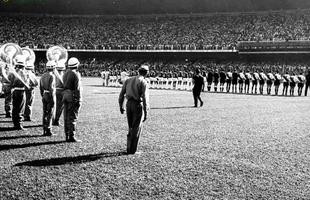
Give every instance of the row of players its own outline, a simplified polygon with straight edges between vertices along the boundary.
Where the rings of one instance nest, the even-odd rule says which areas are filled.
[[[226,87],[226,92],[241,93],[250,93],[250,83],[251,85],[251,93],[257,94],[257,88],[260,94],[264,94],[264,86],[267,85],[267,94],[270,96],[272,84],[275,88],[275,95],[278,95],[279,86],[283,83],[283,90],[282,95],[287,95],[289,86],[289,93],[292,97],[295,91],[295,87],[298,86],[298,95],[301,96],[305,83],[306,85],[305,96],[307,96],[307,89],[310,84],[310,76],[309,72],[305,77],[302,72],[298,75],[293,72],[281,74],[278,71],[275,73],[270,72],[266,73],[262,70],[258,73],[258,69],[251,73],[249,71],[245,72],[241,71],[237,73],[237,70],[225,72],[224,70],[219,71],[216,70],[207,72],[203,71],[202,74],[207,87],[207,91],[210,91],[213,84],[213,91],[217,92],[219,87],[219,92],[223,92]],[[146,78],[149,83],[150,88],[159,89],[167,89],[190,90],[192,89],[192,82],[193,72],[178,72],[180,73],[172,72],[162,72],[156,73],[155,71],[151,71],[149,77]],[[105,86],[121,86],[122,82],[128,77],[136,75],[134,71],[126,72],[106,71],[102,72],[103,84]]]

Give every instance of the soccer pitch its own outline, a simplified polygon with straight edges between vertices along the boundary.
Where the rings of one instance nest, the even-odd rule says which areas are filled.
[[[126,116],[120,114],[118,104],[119,88],[111,88],[101,87],[101,78],[83,78],[83,101],[78,123],[77,138],[82,140],[82,143],[66,143],[62,126],[53,128],[54,137],[42,137],[42,105],[40,96],[37,89],[34,106],[33,121],[24,123],[26,131],[14,131],[9,128],[13,126],[11,119],[4,118],[4,98],[0,101],[0,199],[173,199],[310,199],[310,127],[309,123],[310,109],[309,97],[292,97],[215,93],[202,93],[204,107],[194,108],[192,93],[187,91],[150,90],[150,102],[151,108],[148,119],[145,123],[138,148],[138,154],[125,156],[127,127]]]

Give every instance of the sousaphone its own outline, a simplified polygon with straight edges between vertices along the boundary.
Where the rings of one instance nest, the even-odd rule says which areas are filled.
[[[22,50],[19,45],[18,45],[14,43],[6,43],[0,47],[0,57],[2,61],[10,65],[10,67],[12,67],[14,58],[18,55],[23,55]]]
[[[57,64],[57,65],[61,63],[63,64],[67,62],[68,58],[68,53],[67,51],[64,47],[60,46],[55,46],[51,47],[47,50],[46,55],[48,61],[52,61],[52,60],[56,62]],[[61,77],[56,69],[54,71],[55,76],[62,82],[63,82]]]
[[[20,55],[23,56],[22,50],[20,46],[14,43],[6,43],[0,47],[0,57],[3,62],[5,62],[10,69],[10,73],[13,73],[15,77],[19,79],[25,86],[27,88],[29,88],[29,86],[21,77],[15,70],[13,67],[13,62],[16,57],[16,56]]]
[[[34,64],[36,59],[36,56],[33,50],[28,47],[23,47],[22,50],[23,55],[26,57],[26,67],[30,68],[29,67],[31,66],[31,68],[34,68]]]

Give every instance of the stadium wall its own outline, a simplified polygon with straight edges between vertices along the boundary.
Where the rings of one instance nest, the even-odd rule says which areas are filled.
[[[149,51],[143,50],[139,51],[131,50],[126,51],[122,50],[108,50],[104,51],[92,50],[68,50],[69,57],[76,57],[80,59],[87,59],[91,58],[102,59],[114,59],[118,60],[125,59],[134,59],[157,60],[183,60],[187,59],[191,61],[200,60],[209,60],[221,62],[224,61],[236,61],[251,62],[272,61],[276,62],[280,60],[286,62],[299,62],[301,61],[310,63],[310,51],[282,51],[248,52],[240,52],[232,50],[210,51],[206,50],[202,51],[177,51],[179,50],[171,51]],[[35,50],[36,55],[38,60],[46,60],[46,50]]]

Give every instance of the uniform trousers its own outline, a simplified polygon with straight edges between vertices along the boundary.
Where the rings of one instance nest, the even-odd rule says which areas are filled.
[[[14,90],[12,94],[12,107],[13,105],[12,112],[12,120],[15,128],[21,127],[22,125],[23,116],[25,109],[25,91],[23,90]]]
[[[11,87],[8,85],[3,85],[3,89],[2,87],[3,91],[5,100],[5,110],[6,114],[9,114],[10,115],[12,111],[11,109],[12,105],[12,96]]]
[[[201,88],[196,89],[196,88],[193,89],[193,93],[194,103],[195,107],[197,107],[198,101],[199,100],[201,104],[202,101],[200,96],[201,92]]]
[[[34,89],[27,89],[25,90],[26,100],[25,108],[24,117],[26,119],[31,119],[32,113],[32,108],[34,97]]]
[[[64,108],[63,99],[63,90],[59,89],[57,89],[56,92],[56,110],[55,115],[54,122],[59,122],[60,117]]]
[[[79,112],[80,108],[80,101],[73,101],[67,102],[69,101],[64,101],[64,130],[65,128],[66,139],[69,139],[74,137],[76,133],[76,129],[78,117]]]
[[[307,96],[308,91],[310,84],[310,82],[307,81],[305,85],[305,96]]]
[[[127,137],[127,153],[132,154],[136,152],[139,140],[142,130],[143,106],[141,102],[134,100],[128,100],[126,105],[126,109],[128,125],[129,129]]]
[[[42,100],[43,106],[43,126],[44,130],[50,130],[52,125],[52,120],[54,113],[55,101],[56,99],[48,92],[44,93],[43,96]]]

